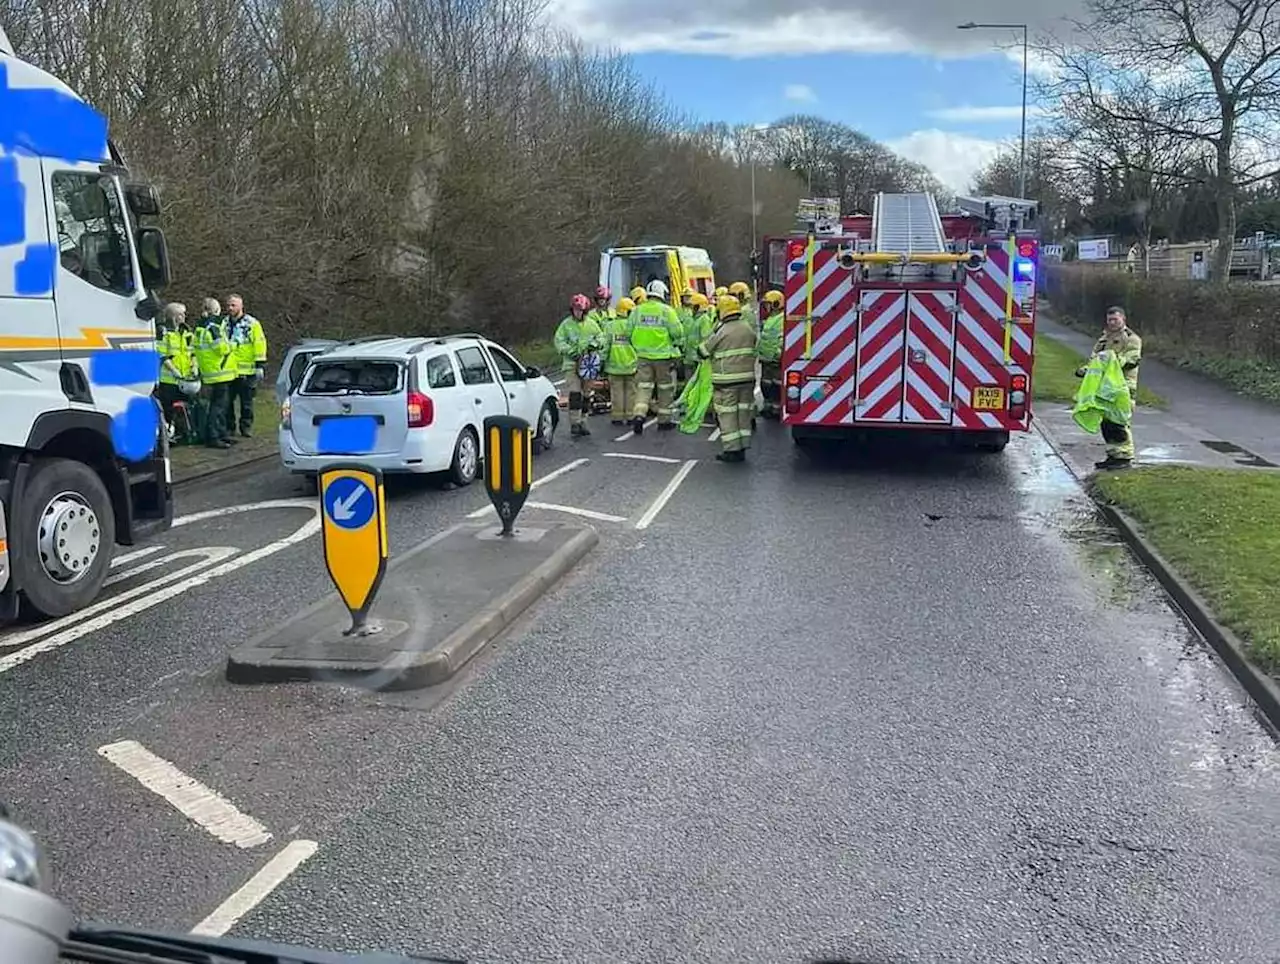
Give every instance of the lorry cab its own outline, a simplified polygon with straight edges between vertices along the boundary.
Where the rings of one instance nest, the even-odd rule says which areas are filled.
[[[668,286],[671,304],[678,305],[682,291],[693,290],[711,297],[716,286],[713,263],[706,249],[672,245],[650,245],[611,248],[601,252],[599,284],[611,288],[613,305],[635,286],[645,287],[653,280],[661,280]]]
[[[0,623],[16,613],[19,596],[40,615],[61,616],[88,604],[100,591],[115,543],[132,544],[147,530],[167,526],[172,517],[167,440],[161,431],[152,452],[141,458],[123,459],[113,441],[113,423],[136,399],[149,397],[156,383],[136,366],[110,366],[139,374],[93,379],[93,356],[123,350],[155,351],[153,320],[162,306],[152,294],[169,281],[165,240],[158,228],[139,226],[139,218],[159,215],[159,199],[149,186],[129,182],[127,169],[107,138],[106,121],[57,78],[18,59],[0,31],[0,65],[6,77],[0,88],[0,116],[17,117],[20,123],[0,128],[0,410],[6,414],[0,426]],[[47,544],[49,531],[62,526],[69,536],[57,545]]]

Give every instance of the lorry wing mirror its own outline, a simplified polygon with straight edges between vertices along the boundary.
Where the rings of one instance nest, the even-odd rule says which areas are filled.
[[[137,235],[137,245],[143,283],[148,290],[160,290],[167,286],[171,279],[171,274],[166,242],[162,230],[154,227],[139,228]]]
[[[127,203],[131,211],[137,216],[159,216],[161,212],[160,203],[158,192],[153,185],[141,183],[130,183],[125,185],[125,194]]]

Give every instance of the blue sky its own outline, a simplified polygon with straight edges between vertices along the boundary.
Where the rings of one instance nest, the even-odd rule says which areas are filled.
[[[803,112],[846,123],[930,168],[950,187],[967,191],[973,173],[1018,134],[1021,91],[1020,46],[1021,32],[1009,29],[957,30],[958,22],[972,20],[987,24],[1027,24],[1033,37],[1048,31],[1064,33],[1064,16],[1078,15],[1089,0],[1056,0],[1051,4],[1012,0],[857,0],[705,0],[696,5],[680,0],[549,0],[552,19],[591,45],[619,50],[631,56],[638,70],[657,85],[676,106],[701,120],[765,124],[789,113]],[[1032,57],[1032,74],[1041,69]],[[1037,121],[1033,103],[1029,123]]]

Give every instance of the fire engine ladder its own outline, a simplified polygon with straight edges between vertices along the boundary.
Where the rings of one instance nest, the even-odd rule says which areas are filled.
[[[942,225],[934,196],[926,193],[905,193],[901,194],[879,193],[875,200],[873,217],[876,252],[883,254],[913,255],[918,254],[945,254],[947,249]]]

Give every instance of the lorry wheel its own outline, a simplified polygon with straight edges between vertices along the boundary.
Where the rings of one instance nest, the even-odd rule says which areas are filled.
[[[27,606],[43,617],[62,617],[83,608],[98,596],[106,577],[115,544],[115,519],[109,495],[101,478],[88,465],[68,459],[43,459],[34,463],[23,495],[21,551],[14,563],[17,584]]]

